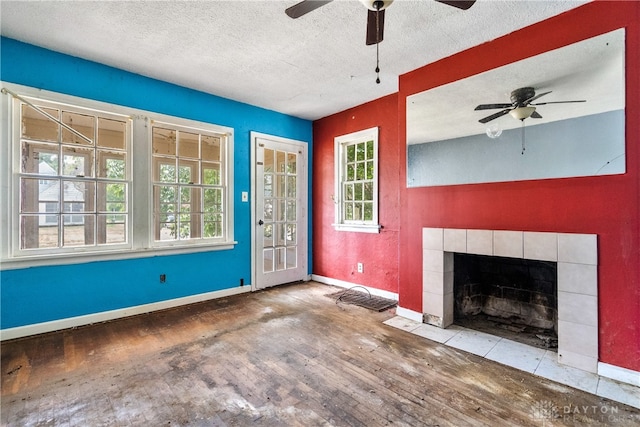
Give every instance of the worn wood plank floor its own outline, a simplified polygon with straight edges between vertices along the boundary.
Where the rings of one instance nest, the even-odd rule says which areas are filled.
[[[337,289],[314,282],[281,287],[105,323],[3,343],[1,349],[1,424],[8,426],[188,425],[217,426],[370,426],[585,425],[639,425],[640,411],[415,336],[382,324],[394,311],[378,313],[350,305],[339,305],[324,295]]]

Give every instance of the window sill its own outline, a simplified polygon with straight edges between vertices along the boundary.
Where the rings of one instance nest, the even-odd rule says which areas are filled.
[[[332,224],[332,225],[336,231],[356,232],[376,234],[380,233],[381,226],[378,224]]]
[[[216,251],[233,249],[238,242],[236,241],[232,241],[222,243],[203,245],[144,248],[140,249],[84,252],[82,253],[72,253],[23,256],[12,258],[7,258],[0,260],[0,271],[18,269],[41,266],[51,266],[77,264],[99,261],[104,261],[121,260],[162,256]]]

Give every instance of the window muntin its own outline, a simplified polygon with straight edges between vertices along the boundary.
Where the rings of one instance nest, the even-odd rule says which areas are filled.
[[[28,254],[77,251],[78,247],[88,249],[118,244],[128,244],[129,224],[128,215],[129,185],[128,142],[132,130],[129,117],[40,100],[33,100],[34,104],[55,119],[48,117],[26,103],[18,102],[19,145],[20,149],[19,160],[20,165],[17,178],[18,216],[18,246],[16,252]],[[59,122],[66,124],[77,132],[64,128]]]
[[[339,230],[373,232],[379,232],[378,217],[378,172],[377,159],[378,128],[376,127],[335,138],[335,171],[336,191],[334,197],[336,205],[336,210],[334,227]]]
[[[153,209],[154,239],[155,243],[184,243],[208,240],[226,240],[227,234],[225,201],[226,195],[225,156],[227,138],[225,134],[164,123],[155,123],[152,128],[153,172]]]

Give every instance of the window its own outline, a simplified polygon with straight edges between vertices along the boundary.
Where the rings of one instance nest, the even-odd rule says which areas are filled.
[[[117,259],[165,253],[182,253],[233,248],[233,180],[233,129],[225,127],[142,111],[24,87],[17,89],[29,95],[19,95],[6,88],[8,100],[0,104],[2,127],[0,151],[0,173],[9,186],[0,185],[0,205],[8,208],[0,210],[0,257],[3,267],[65,263],[80,256],[97,259]]]
[[[378,223],[378,162],[377,156],[378,142],[378,128],[376,127],[335,138],[335,190],[334,201],[336,206],[334,227],[338,230],[368,232],[375,233],[379,232],[380,227]]]
[[[154,238],[156,242],[194,241],[206,239],[225,239],[226,234],[225,217],[225,176],[224,165],[226,138],[224,134],[160,123],[154,123],[152,130],[153,168],[153,196]]]
[[[17,180],[18,196],[18,252],[33,253],[55,251],[59,252],[112,245],[127,245],[129,240],[129,178],[130,156],[128,151],[131,123],[129,117],[49,102],[33,100],[33,106],[23,102],[17,103],[18,109],[20,164]]]

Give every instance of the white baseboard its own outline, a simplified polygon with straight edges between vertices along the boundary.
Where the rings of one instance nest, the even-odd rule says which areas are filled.
[[[602,362],[598,362],[598,375],[635,386],[640,388],[640,372],[617,366],[608,364]]]
[[[360,286],[366,289],[373,295],[396,301],[398,301],[398,294],[392,292],[379,289],[371,287],[357,283],[353,283],[337,279],[330,278],[323,276],[313,274],[311,277],[311,280],[321,283],[325,284],[332,285],[344,288],[351,288],[355,286]]]
[[[423,314],[421,313],[398,306],[397,308],[396,306],[396,315],[418,322],[422,323],[423,321]]]
[[[136,306],[68,318],[0,330],[0,341],[24,337],[49,332],[97,323],[149,312],[156,311],[199,302],[250,292],[252,286],[244,286],[199,294],[168,300]]]

